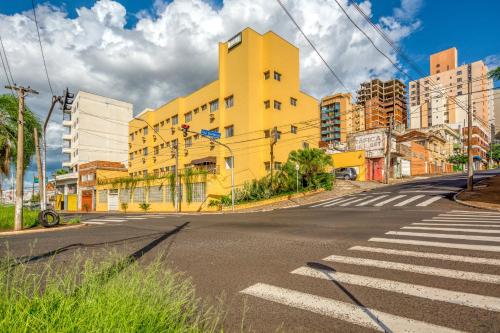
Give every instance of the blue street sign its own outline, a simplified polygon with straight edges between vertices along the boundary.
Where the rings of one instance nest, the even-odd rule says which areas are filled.
[[[209,137],[216,139],[218,139],[222,136],[221,135],[219,132],[213,131],[202,129],[201,131],[201,135]]]

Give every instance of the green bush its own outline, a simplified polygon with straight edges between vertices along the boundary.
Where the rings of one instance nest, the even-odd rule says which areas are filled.
[[[93,260],[73,259],[58,265],[51,261],[38,265],[33,273],[26,263],[13,268],[0,270],[0,332],[189,332],[214,332],[218,330],[218,311],[207,307],[197,299],[190,281],[168,271],[158,259],[147,265],[141,265],[127,260],[109,261],[103,264],[96,264]]]
[[[148,203],[144,202],[140,204],[139,203],[139,207],[145,212],[147,212],[150,208],[151,205]]]
[[[0,205],[0,229],[14,229],[15,209],[14,205]],[[24,207],[23,212],[23,228],[30,228],[38,225],[38,217],[39,209],[33,209],[33,210]]]

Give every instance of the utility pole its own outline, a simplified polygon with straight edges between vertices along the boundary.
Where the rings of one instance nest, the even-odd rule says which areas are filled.
[[[270,154],[270,180],[271,192],[273,189],[273,174],[274,156],[274,146],[277,142],[278,138],[278,134],[277,127],[275,126],[272,131],[271,135]]]
[[[37,94],[39,93],[28,86],[27,88],[20,86],[12,85],[14,86],[5,86],[6,89],[17,90],[19,107],[18,112],[18,135],[17,142],[16,181],[16,189],[15,212],[14,230],[18,231],[22,229],[23,219],[23,211],[24,171],[24,116],[25,106],[24,99],[29,94]]]
[[[173,148],[175,155],[176,164],[175,173],[175,187],[176,189],[175,194],[175,198],[174,200],[176,204],[175,205],[176,211],[178,214],[181,210],[181,187],[180,189],[181,183],[179,177],[180,177],[179,172],[179,160],[178,139],[175,139],[174,143],[172,148]]]
[[[472,90],[471,79],[471,66],[469,63],[468,68],[468,107],[467,112],[468,116],[467,133],[467,152],[468,158],[467,187],[467,191],[473,191],[473,167],[472,144],[472,123],[473,119],[471,99]]]
[[[391,139],[392,135],[393,119],[393,114],[391,114],[389,120],[389,125],[387,133],[386,147],[385,166],[384,179],[384,183],[387,184],[389,183],[390,163],[391,155],[391,145],[392,141]]]
[[[39,143],[38,130],[35,126],[34,131],[34,138],[35,142],[36,156],[38,175],[39,197],[41,210],[46,207],[44,205],[45,199],[45,189],[43,186],[44,182],[43,180],[44,178],[42,170],[42,166],[40,148]]]

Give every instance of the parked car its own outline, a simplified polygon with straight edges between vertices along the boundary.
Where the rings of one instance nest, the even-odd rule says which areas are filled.
[[[357,176],[357,173],[355,169],[353,168],[339,168],[334,170],[335,178],[337,179],[352,180],[356,180]]]

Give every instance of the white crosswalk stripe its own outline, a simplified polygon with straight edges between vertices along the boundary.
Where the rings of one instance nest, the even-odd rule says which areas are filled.
[[[478,234],[500,234],[500,224],[482,216],[476,218],[478,222],[467,220],[446,220],[440,223],[441,215],[436,217],[400,227],[402,231],[387,231],[394,238],[374,237],[367,240],[372,243],[379,243],[386,247],[366,246],[353,246],[348,249],[354,256],[332,254],[321,260],[339,265],[334,265],[335,269],[323,264],[311,264],[292,270],[291,274],[305,278],[332,281],[344,291],[350,288],[341,284],[357,286],[382,293],[390,293],[404,297],[403,303],[412,304],[411,296],[423,301],[444,302],[452,306],[463,306],[484,311],[500,312],[500,297],[470,293],[469,290],[453,290],[453,283],[436,286],[412,283],[408,274],[432,276],[436,279],[452,279],[466,282],[467,286],[476,283],[500,285],[498,270],[488,271],[500,267],[500,257],[488,257],[480,252],[489,252],[490,256],[500,254],[500,245],[483,245],[474,242],[500,242],[500,237]],[[441,326],[437,326],[433,323],[432,316],[439,316],[438,312],[434,313],[427,313],[428,323],[411,318],[401,317],[362,305],[358,302],[348,303],[330,298],[262,283],[257,283],[241,291],[241,293],[287,306],[312,312],[354,324],[384,332],[417,332],[421,331],[446,332],[454,329]],[[404,195],[394,196],[387,195],[383,197],[346,197],[336,202],[338,206],[361,205],[370,202],[385,205],[405,197],[398,205],[403,206],[421,200],[425,195],[420,195],[416,198]],[[369,276],[373,269],[405,272],[405,275],[390,274],[391,279]],[[473,267],[462,270],[438,267],[449,262]],[[434,260],[432,264],[417,264],[414,260]],[[356,273],[356,268],[351,267],[347,272],[342,271],[343,265],[354,266],[362,273]],[[366,258],[371,255],[384,256],[383,260]],[[426,206],[442,197],[431,197]],[[447,239],[464,240],[459,243],[446,242]],[[404,249],[390,247],[392,245],[405,245]],[[421,240],[418,238],[436,238],[436,241]],[[431,248],[444,248],[445,254]],[[454,255],[453,250],[466,251]],[[412,263],[400,261],[412,258]],[[415,246],[414,251],[407,246]],[[370,304],[379,304],[377,300]],[[357,294],[362,294],[359,288]],[[384,297],[378,298],[383,302]]]
[[[412,197],[411,197],[399,203],[394,205],[395,206],[404,206],[423,197],[425,197],[425,195],[417,195]]]
[[[371,198],[369,197],[363,197],[361,198],[360,198],[346,202],[345,202],[339,205],[343,207],[346,206],[347,206],[354,203],[364,200],[368,198]]]
[[[349,322],[361,326],[384,332],[460,332],[445,327],[414,320],[351,304],[323,297],[261,283],[259,283],[241,291],[241,293],[278,303]]]
[[[495,215],[500,216],[500,211],[499,213],[493,212],[475,211],[457,210],[453,210],[449,212],[452,213],[467,213],[477,215]]]
[[[358,204],[355,206],[365,206],[371,203],[384,198],[388,196],[389,195],[381,195],[379,196],[374,198]]]
[[[447,269],[434,267],[417,265],[386,261],[344,256],[334,255],[322,259],[331,262],[341,263],[388,269],[431,275],[470,281],[483,282],[495,284],[500,284],[500,276],[496,275]]]
[[[310,206],[310,208],[320,207],[327,204],[342,200],[343,199],[345,198],[343,197],[338,197],[340,198],[336,198],[332,200],[327,200],[321,203],[313,205],[314,206]]]
[[[500,221],[500,218],[495,217],[495,218],[488,217],[483,215],[478,215],[480,216],[470,216],[466,217],[462,216],[452,216],[454,217],[448,216],[438,216],[433,218],[436,219],[441,219],[460,220],[475,220],[480,219],[486,221]]]
[[[434,196],[436,197],[432,197],[429,199],[416,205],[416,206],[421,207],[425,207],[435,202],[436,201],[440,200],[443,197],[441,196]]]
[[[464,218],[476,218],[479,216],[476,214],[440,214],[437,216],[441,217],[445,217]],[[481,218],[498,219],[500,220],[500,216],[498,215],[480,215]]]
[[[494,221],[475,219],[477,220],[473,220],[453,219],[438,219],[435,218],[431,219],[424,219],[421,221],[428,222],[458,222],[477,223],[484,223],[499,224],[500,222],[500,221]]]
[[[385,233],[388,235],[409,236],[417,237],[440,238],[456,239],[463,240],[473,240],[477,241],[496,242],[500,242],[500,237],[490,236],[463,235],[455,234],[440,234],[412,232],[396,231],[390,231]]]
[[[390,202],[397,200],[406,196],[407,195],[398,195],[394,197],[392,197],[376,204],[374,206],[380,207]]]
[[[500,298],[479,295],[453,291],[437,288],[430,287],[371,277],[359,275],[344,273],[323,269],[305,267],[301,267],[291,272],[293,274],[301,275],[315,278],[324,279],[355,285],[409,295],[427,299],[457,304],[492,311],[500,312]]]
[[[343,200],[341,200],[331,203],[324,205],[324,207],[328,207],[336,205],[340,203],[341,203],[352,200],[354,198],[350,197],[347,197],[349,198],[344,197]]]

